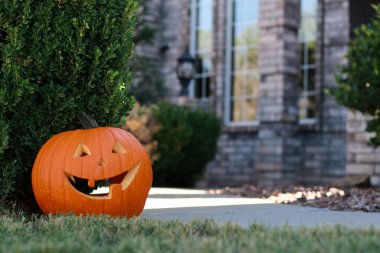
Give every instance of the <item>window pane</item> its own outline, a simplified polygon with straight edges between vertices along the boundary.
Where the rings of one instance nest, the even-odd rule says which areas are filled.
[[[316,98],[313,94],[313,96],[308,96],[307,99],[307,118],[315,118],[316,114],[315,116],[316,108]]]
[[[301,3],[301,10],[302,16],[316,16],[317,14],[317,1],[319,0],[302,0]]]
[[[200,50],[211,50],[212,46],[212,34],[211,30],[199,30],[197,34],[197,48]]]
[[[243,100],[232,100],[231,105],[231,114],[232,120],[237,122],[242,121],[243,121],[242,101]]]
[[[244,90],[245,76],[243,75],[233,75],[232,78],[231,82],[233,83],[232,89],[231,93],[232,97],[239,97],[243,95],[244,94]]]
[[[194,87],[194,96],[199,98],[202,97],[208,97],[210,94],[210,83],[211,79],[210,76],[204,75],[205,76],[200,76],[195,78]]]
[[[314,91],[316,90],[315,83],[315,68],[311,68],[307,70],[307,79],[308,77],[307,84],[307,91]]]
[[[230,24],[232,33],[230,38],[232,43],[232,48],[228,49],[231,60],[230,64],[231,72],[230,93],[228,94],[230,97],[230,120],[240,122],[251,122],[256,120],[256,100],[259,83],[258,64],[257,66],[258,58],[259,30],[258,24],[259,6],[259,0],[232,0],[233,16]]]
[[[196,57],[196,73],[207,73],[211,72],[212,65],[212,61],[210,57],[209,53],[205,53],[201,54],[198,54]]]
[[[248,66],[247,65],[248,70],[256,70],[258,67],[257,62],[258,64],[258,52],[257,48],[252,48],[248,50],[247,56],[247,60]]]
[[[237,22],[251,20],[257,21],[258,19],[258,12],[255,10],[258,10],[258,1],[252,0],[235,0],[234,2],[234,6],[233,13],[235,22]]]
[[[256,119],[256,99],[248,99],[250,100],[245,100],[244,103],[246,114],[245,122],[246,121],[255,121]]]
[[[305,76],[304,73],[305,71],[301,69],[300,73],[299,74],[298,86],[300,91],[303,91],[304,89],[304,84],[305,84],[304,80]]]
[[[316,96],[314,95],[306,96],[308,95],[303,95],[300,100],[299,105],[299,115],[300,119],[306,119],[315,118],[316,114]]]
[[[203,71],[203,60],[200,55],[196,55],[195,60],[195,70],[197,74],[202,73]]]
[[[247,76],[246,91],[246,95],[249,96],[256,97],[258,96],[259,86],[259,80],[258,76],[254,75],[249,75]]]
[[[317,45],[316,41],[317,37],[317,0],[301,0],[301,25],[299,31],[300,55],[300,59],[301,65],[299,77],[300,98],[299,103],[299,115],[300,119],[312,119],[316,117],[316,84],[316,51]]]
[[[194,89],[194,96],[197,97],[201,97],[202,91],[202,79],[204,78],[195,78]]]
[[[233,67],[232,65],[233,71],[242,71],[246,69],[245,63],[246,55],[245,50],[235,50],[232,52],[233,56]]]
[[[211,92],[211,80],[210,76],[206,76],[208,77],[204,78],[203,85],[202,96],[205,97],[209,97]]]
[[[197,24],[198,28],[202,29],[211,30],[212,26],[212,8],[211,1],[203,1],[204,3],[200,5],[198,5],[197,12]]]
[[[316,41],[312,41],[312,42],[307,43],[308,60],[308,64],[315,64],[316,60],[315,55],[316,57]]]
[[[305,43],[304,43],[301,41],[300,45],[299,43],[300,47],[300,59],[301,65],[304,65],[307,61],[307,59],[305,57]]]
[[[257,23],[250,22],[248,23],[243,23],[242,25],[238,25],[234,26],[233,31],[234,40],[233,43],[235,47],[251,45],[253,45],[257,46],[259,42],[259,29]]]
[[[299,38],[303,41],[311,41],[316,40],[317,28],[317,0],[301,0],[301,25],[299,33]]]
[[[305,42],[312,41],[316,39],[316,33],[315,33],[317,29],[315,28],[317,28],[316,23],[313,27],[312,22],[316,20],[312,19],[312,20],[308,20],[308,22],[304,21],[302,21],[301,26],[302,29],[301,29],[299,34],[300,40],[305,41]]]

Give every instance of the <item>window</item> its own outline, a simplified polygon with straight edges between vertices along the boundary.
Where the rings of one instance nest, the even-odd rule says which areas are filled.
[[[192,0],[192,10],[191,29],[192,27],[190,45],[191,53],[195,56],[196,60],[195,64],[196,72],[194,80],[190,86],[190,96],[202,99],[207,99],[210,95],[211,72],[212,68],[212,59],[211,57],[213,40],[212,37],[212,33],[213,11],[212,0]]]
[[[226,77],[226,118],[227,124],[244,125],[254,124],[257,120],[257,100],[259,85],[258,60],[259,28],[258,24],[259,0],[229,0],[229,9],[227,27],[227,58],[226,62],[227,66]]]
[[[301,0],[301,23],[298,36],[300,47],[301,66],[300,73],[299,86],[301,93],[300,92],[299,109],[299,114],[300,122],[303,123],[314,122],[316,117],[316,98],[317,94],[316,85],[316,58],[317,24],[317,0]]]

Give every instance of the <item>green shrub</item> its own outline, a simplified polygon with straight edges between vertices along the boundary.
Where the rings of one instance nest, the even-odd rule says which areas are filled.
[[[37,152],[44,142],[53,135],[66,130],[80,128],[76,116],[79,111],[86,111],[96,119],[100,125],[114,125],[120,122],[122,116],[128,113],[134,102],[126,92],[131,80],[128,64],[133,46],[131,35],[134,28],[136,3],[134,0],[94,0],[66,1],[48,0],[44,1],[32,0],[24,1],[0,1],[0,57],[1,61],[0,80],[0,184],[0,194],[5,194],[17,187],[28,188],[31,168]],[[5,189],[3,183],[9,184]]]
[[[153,166],[154,174],[154,184],[160,186],[172,186],[191,187],[202,174],[208,162],[215,157],[217,145],[217,140],[220,133],[220,122],[214,114],[199,109],[195,110],[190,108],[171,105],[167,103],[160,103],[154,112],[156,121],[160,128],[154,133],[153,138],[157,143],[157,152],[159,156],[158,160],[154,162]]]
[[[351,40],[347,56],[348,64],[342,67],[337,75],[337,81],[340,86],[336,89],[332,89],[331,92],[336,98],[338,102],[351,109],[357,110],[365,114],[372,116],[372,118],[367,125],[367,131],[375,133],[374,137],[370,139],[370,144],[376,146],[380,145],[380,98],[379,94],[380,86],[380,5],[374,6],[377,14],[370,23],[362,26],[355,30],[355,38]]]

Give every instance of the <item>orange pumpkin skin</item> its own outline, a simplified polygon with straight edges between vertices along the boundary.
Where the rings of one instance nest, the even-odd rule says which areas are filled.
[[[85,214],[106,214],[114,216],[138,216],[143,210],[152,182],[152,170],[149,157],[138,140],[129,133],[121,129],[110,127],[100,127],[84,130],[77,130],[64,132],[54,136],[45,143],[37,155],[32,172],[32,186],[36,200],[42,211],[46,214],[66,213],[70,212],[78,215]],[[87,179],[89,183],[99,180],[110,179],[110,189],[107,195],[98,196],[82,193],[75,188],[70,181],[71,177]],[[83,144],[85,145],[87,154],[83,156],[77,155]],[[115,146],[119,146],[119,152],[115,152]]]

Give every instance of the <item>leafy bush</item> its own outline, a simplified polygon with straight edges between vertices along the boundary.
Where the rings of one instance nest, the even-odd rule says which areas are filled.
[[[347,56],[348,64],[344,66],[340,69],[336,79],[340,86],[336,89],[332,89],[331,93],[336,97],[337,101],[351,109],[357,110],[365,114],[372,116],[372,118],[367,125],[367,131],[375,133],[375,136],[370,140],[370,144],[376,146],[380,146],[380,101],[379,97],[380,83],[380,5],[374,6],[377,14],[370,23],[362,26],[355,30],[355,38],[351,40]]]
[[[165,103],[160,103],[154,111],[155,119],[159,128],[153,135],[153,139],[157,141],[157,150],[159,157],[153,164],[154,176],[154,185],[190,187],[194,185],[196,181],[202,174],[208,162],[215,157],[217,140],[220,133],[221,123],[214,114],[199,109],[195,110],[185,107],[181,107]]]
[[[48,0],[44,1],[32,0],[23,1],[1,1],[0,6],[0,57],[1,61],[0,80],[0,163],[1,167],[0,180],[0,194],[6,194],[15,188],[15,181],[25,189],[30,177],[29,174],[36,154],[44,142],[53,135],[63,131],[79,128],[76,116],[79,111],[86,111],[102,125],[114,125],[120,122],[122,115],[126,115],[134,102],[127,94],[127,88],[131,81],[131,77],[128,64],[133,46],[131,36],[135,21],[136,2],[132,0],[100,0],[64,1]],[[7,187],[3,187],[6,182]]]

